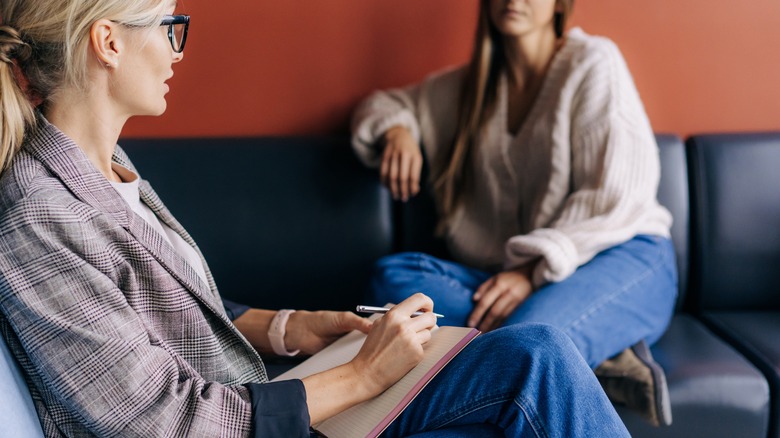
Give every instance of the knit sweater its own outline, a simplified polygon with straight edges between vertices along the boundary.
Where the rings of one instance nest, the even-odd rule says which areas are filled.
[[[488,121],[467,165],[472,166],[473,181],[449,224],[445,240],[454,259],[467,265],[486,270],[511,269],[538,260],[531,279],[536,286],[563,280],[601,251],[628,240],[641,233],[668,237],[672,218],[669,212],[658,203],[656,195],[660,174],[660,165],[655,137],[630,73],[618,48],[609,39],[589,35],[577,28],[568,32],[564,43],[554,56],[537,97],[520,129],[512,134],[507,129],[508,96],[506,75],[499,79],[496,110]],[[462,67],[434,74],[421,83],[406,88],[375,92],[359,105],[353,119],[353,147],[365,165],[376,167],[381,163],[381,135],[395,124],[407,127],[423,147],[425,156],[431,161],[446,160],[456,134],[458,99],[466,68]]]

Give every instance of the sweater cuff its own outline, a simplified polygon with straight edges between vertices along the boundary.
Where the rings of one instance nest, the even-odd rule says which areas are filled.
[[[543,259],[539,261],[534,271],[532,280],[535,289],[549,282],[559,282],[570,276],[578,268],[578,251],[572,240],[558,230],[549,229],[538,229],[527,235],[516,236],[509,239],[505,247],[507,257],[504,269],[512,269],[522,265],[533,259],[541,256]]]
[[[413,113],[407,109],[403,109],[392,114],[386,115],[377,115],[362,122],[356,129],[352,139],[353,146],[358,156],[367,167],[375,168],[380,166],[383,154],[383,150],[378,147],[378,143],[382,136],[391,128],[395,126],[404,126],[409,130],[413,137],[419,144],[421,140],[421,133],[416,119]]]
[[[375,128],[375,138],[377,139],[386,133],[391,128],[395,126],[404,126],[409,130],[413,137],[419,144],[421,140],[420,131],[415,117],[411,111],[405,109],[378,122]]]
[[[232,321],[234,321],[243,314],[250,309],[250,307],[242,304],[238,303],[222,298],[223,306],[228,317]]]
[[[310,434],[310,419],[306,402],[305,388],[302,381],[296,379],[262,384],[250,383],[245,386],[251,391],[252,405],[252,418],[253,430],[252,437],[303,437],[308,438]]]

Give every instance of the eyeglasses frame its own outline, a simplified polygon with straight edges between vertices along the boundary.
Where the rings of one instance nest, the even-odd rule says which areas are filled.
[[[168,26],[168,37],[172,48],[175,53],[182,53],[184,49],[187,37],[190,20],[190,15],[164,15],[160,24],[162,26]],[[176,49],[175,44],[174,25],[178,24],[184,24],[184,29],[178,50]]]

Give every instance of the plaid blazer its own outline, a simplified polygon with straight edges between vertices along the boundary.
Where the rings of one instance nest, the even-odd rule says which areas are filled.
[[[259,356],[226,316],[217,288],[205,263],[209,285],[203,282],[192,267],[143,220],[137,216],[71,140],[40,116],[39,123],[0,180],[0,330],[24,371],[46,436],[245,436],[250,433],[252,417],[251,393],[243,384],[267,382],[266,371]],[[199,252],[193,240],[172,216],[146,181],[140,184],[141,199],[167,224]],[[136,169],[118,146],[113,160],[131,169]]]

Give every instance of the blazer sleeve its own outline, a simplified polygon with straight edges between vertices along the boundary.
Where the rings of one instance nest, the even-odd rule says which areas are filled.
[[[292,390],[278,406],[271,401],[277,392],[269,385],[267,390],[254,391],[241,384],[228,385],[206,380],[150,330],[120,289],[106,273],[105,266],[115,262],[99,255],[107,253],[94,249],[106,245],[94,235],[100,228],[100,216],[77,202],[67,206],[36,200],[23,202],[0,215],[0,300],[4,315],[24,349],[14,354],[24,354],[31,365],[32,381],[51,412],[62,409],[96,436],[245,436],[264,428],[252,424],[253,420],[268,423],[289,421],[293,410],[298,423],[286,424],[287,430],[297,427],[298,433],[288,436],[308,436],[308,412],[302,388]],[[258,406],[253,405],[253,399],[263,402],[266,415],[256,416]],[[160,302],[161,311],[174,304]],[[266,394],[265,398],[252,397],[259,392]],[[150,281],[140,275],[137,281]],[[283,414],[275,416],[277,406]]]

